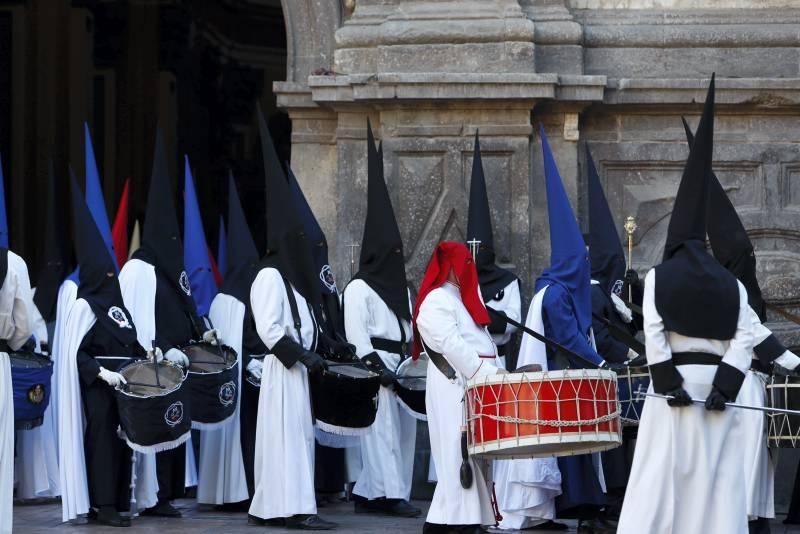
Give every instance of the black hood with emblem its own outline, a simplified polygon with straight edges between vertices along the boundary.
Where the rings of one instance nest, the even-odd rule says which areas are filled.
[[[101,326],[123,346],[132,347],[137,344],[137,334],[130,314],[124,304],[114,262],[85,202],[74,175],[70,169],[70,185],[72,210],[75,232],[75,246],[79,268],[79,284],[77,297],[86,301],[97,318],[97,324]]]

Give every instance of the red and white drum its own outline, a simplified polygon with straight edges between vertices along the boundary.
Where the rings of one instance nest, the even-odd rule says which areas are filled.
[[[594,369],[518,373],[489,376],[474,380],[468,384],[465,403],[469,453],[494,458],[530,458],[577,455],[613,449],[621,444],[620,404],[617,397],[617,376],[613,371]]]

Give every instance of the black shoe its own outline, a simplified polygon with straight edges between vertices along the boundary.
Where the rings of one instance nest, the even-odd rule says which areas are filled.
[[[565,531],[569,528],[566,524],[560,523],[555,522],[551,520],[545,522],[532,527],[527,528],[526,530],[530,530],[553,531]]]
[[[421,516],[422,510],[412,505],[406,500],[398,499],[400,500],[392,500],[387,503],[384,508],[386,514],[389,515],[398,517],[415,518]]]
[[[250,514],[248,512],[247,517],[247,521],[248,525],[255,526],[262,526],[266,525],[267,521],[267,520],[261,518]]]
[[[180,511],[172,505],[169,501],[164,500],[158,502],[155,506],[144,510],[141,515],[146,516],[150,516],[170,518],[180,518],[182,515]]]
[[[616,526],[599,519],[592,519],[590,520],[579,520],[577,531],[578,533],[591,534],[614,534],[616,531]]]
[[[285,519],[285,525],[287,529],[310,530],[332,530],[339,526],[335,523],[324,520],[317,515],[296,515]]]
[[[129,518],[121,516],[115,508],[110,506],[103,506],[95,513],[90,515],[90,519],[95,522],[112,527],[130,527],[131,525]]]
[[[363,501],[359,500],[354,502],[354,513],[359,514],[370,513],[374,511],[370,506],[368,501]]]

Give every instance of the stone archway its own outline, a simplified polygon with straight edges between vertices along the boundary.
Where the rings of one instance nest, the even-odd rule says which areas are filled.
[[[297,82],[305,84],[309,75],[319,68],[331,68],[333,64],[333,57],[335,45],[335,33],[343,19],[343,7],[341,1],[319,0],[281,0],[287,36],[287,82]]]

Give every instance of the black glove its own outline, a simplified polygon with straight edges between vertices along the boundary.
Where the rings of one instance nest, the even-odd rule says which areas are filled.
[[[795,370],[788,369],[776,363],[773,363],[772,374],[776,376],[793,377],[800,376],[800,369],[793,369]]]
[[[488,326],[489,332],[493,334],[502,334],[506,331],[507,323],[507,315],[506,313],[492,308],[487,306],[491,322]]]
[[[355,354],[356,348],[355,346],[342,340],[335,339],[322,333],[321,338],[322,343],[328,351],[338,359],[348,359],[347,356],[351,356]]]
[[[668,405],[675,407],[691,406],[692,400],[689,394],[685,390],[682,386],[678,386],[678,387],[665,393],[666,396],[673,397],[667,400]]]
[[[396,383],[397,377],[395,373],[387,369],[380,373],[380,381],[382,386],[387,387],[392,387]]]
[[[311,351],[305,351],[303,355],[298,359],[307,369],[309,373],[314,374],[320,373],[327,369],[327,364],[321,356]]]
[[[633,359],[628,361],[626,364],[629,367],[647,367],[647,359],[645,354],[641,354]]]
[[[635,287],[640,284],[640,279],[638,273],[632,269],[628,269],[625,274],[624,279],[625,283],[630,286]]]
[[[626,369],[626,364],[618,362],[613,362],[606,360],[598,367],[601,369],[606,369],[614,371],[618,371]]]
[[[722,392],[715,387],[713,387],[705,402],[705,406],[707,410],[724,411],[726,407],[726,403],[728,400]]]

